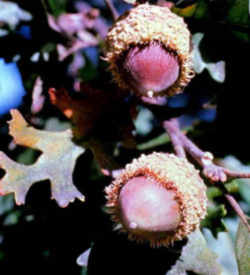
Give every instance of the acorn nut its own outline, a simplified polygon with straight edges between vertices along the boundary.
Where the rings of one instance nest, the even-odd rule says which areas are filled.
[[[146,156],[144,155],[127,165],[123,172],[115,179],[111,185],[106,188],[108,212],[111,214],[112,219],[120,230],[128,234],[128,238],[140,242],[148,242],[152,246],[168,246],[178,240],[181,240],[197,228],[199,227],[201,220],[205,217],[207,200],[206,193],[206,187],[199,175],[199,172],[185,159],[179,158],[173,154],[157,153],[153,153]]]
[[[109,68],[113,75],[114,79],[122,89],[128,89],[133,91],[140,97],[155,97],[167,95],[169,96],[181,93],[194,75],[192,67],[192,63],[190,41],[190,33],[182,18],[171,12],[169,8],[152,5],[146,3],[133,8],[118,19],[106,36],[107,48],[106,59],[110,64]]]

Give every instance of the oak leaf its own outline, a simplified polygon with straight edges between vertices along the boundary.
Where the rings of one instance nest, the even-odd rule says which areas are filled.
[[[0,151],[0,167],[5,170],[6,173],[0,181],[0,194],[3,195],[11,193],[14,193],[16,202],[18,204],[24,204],[27,193],[32,185],[36,182],[46,180],[50,180],[51,184],[52,199],[55,199],[60,207],[65,207],[77,198],[82,201],[84,201],[84,196],[76,188],[73,184],[72,175],[77,158],[84,152],[84,148],[75,145],[72,141],[72,133],[70,129],[62,132],[54,132],[34,129],[27,123],[18,110],[11,110],[12,119],[9,123],[9,129],[10,135],[12,135],[16,144],[32,148],[41,151],[42,153],[36,162],[32,165],[26,165],[20,164],[12,160],[4,153]]]

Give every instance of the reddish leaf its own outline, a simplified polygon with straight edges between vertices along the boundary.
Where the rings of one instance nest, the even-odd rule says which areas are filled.
[[[126,104],[122,95],[118,92],[110,90],[106,90],[104,91],[90,87],[89,85],[81,84],[80,91],[77,99],[70,97],[65,89],[56,90],[52,88],[49,90],[50,100],[55,105],[62,111],[64,115],[72,121],[74,126],[73,133],[76,138],[80,138],[92,134],[95,129],[105,128],[105,133],[101,132],[102,138],[106,135],[113,134],[117,136],[118,135],[126,144],[135,145],[132,135],[133,126],[128,107],[126,110]],[[116,128],[114,130],[114,124]]]
[[[79,139],[85,137],[85,146],[91,149],[97,162],[98,162],[102,171],[117,169],[118,167],[114,163],[112,155],[113,151],[110,151],[110,143],[113,142],[121,141],[124,146],[128,148],[135,148],[136,143],[132,134],[133,126],[131,117],[123,95],[111,89],[103,91],[101,90],[95,89],[87,85],[81,84],[80,91],[77,99],[70,97],[66,90],[62,89],[58,90],[51,88],[49,92],[51,102],[59,108],[64,114],[68,118],[72,121],[74,126],[73,131],[75,137]]]
[[[76,127],[73,129],[75,137],[81,137],[85,136],[90,133],[90,132],[94,127],[96,122],[100,116],[103,108],[104,102],[103,103],[104,98],[98,90],[93,90],[92,96],[89,96],[89,89],[90,88],[86,89],[85,97],[81,99],[74,99],[70,97],[65,89],[56,90],[52,88],[49,91],[49,93],[51,102],[59,108],[65,116],[71,120]],[[98,96],[99,93],[98,108],[96,108],[96,104]]]

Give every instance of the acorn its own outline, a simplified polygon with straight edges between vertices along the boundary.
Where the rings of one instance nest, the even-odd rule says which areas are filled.
[[[106,57],[106,61],[110,63],[109,68],[113,75],[114,79],[122,89],[134,91],[139,97],[156,97],[168,95],[169,96],[181,93],[193,77],[194,73],[192,65],[190,33],[183,19],[170,11],[169,7],[162,7],[146,3],[133,8],[118,19],[108,32],[106,40],[107,48]]]
[[[155,152],[149,155],[143,155],[126,166],[119,176],[105,190],[107,197],[107,209],[116,225],[115,228],[128,234],[128,238],[140,242],[147,242],[153,247],[168,246],[179,240],[183,239],[189,234],[199,227],[201,220],[205,217],[207,201],[206,192],[206,187],[199,175],[199,171],[184,158],[180,158],[172,154],[160,153]]]

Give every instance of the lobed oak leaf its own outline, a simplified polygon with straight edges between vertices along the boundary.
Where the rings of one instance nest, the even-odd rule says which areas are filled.
[[[0,151],[0,167],[5,170],[6,173],[0,181],[0,194],[5,195],[10,193],[14,193],[16,202],[18,204],[24,204],[27,193],[32,185],[36,182],[46,180],[50,180],[51,184],[52,199],[55,199],[60,207],[65,207],[77,198],[82,201],[84,201],[84,195],[81,194],[73,184],[72,175],[77,158],[84,152],[83,148],[76,145],[72,142],[72,134],[70,129],[63,132],[56,132],[37,130],[29,125],[17,110],[11,110],[12,119],[9,123],[9,131],[18,145],[26,146],[35,149],[39,150],[43,153],[33,165],[26,165],[20,164],[12,160],[4,153]]]

